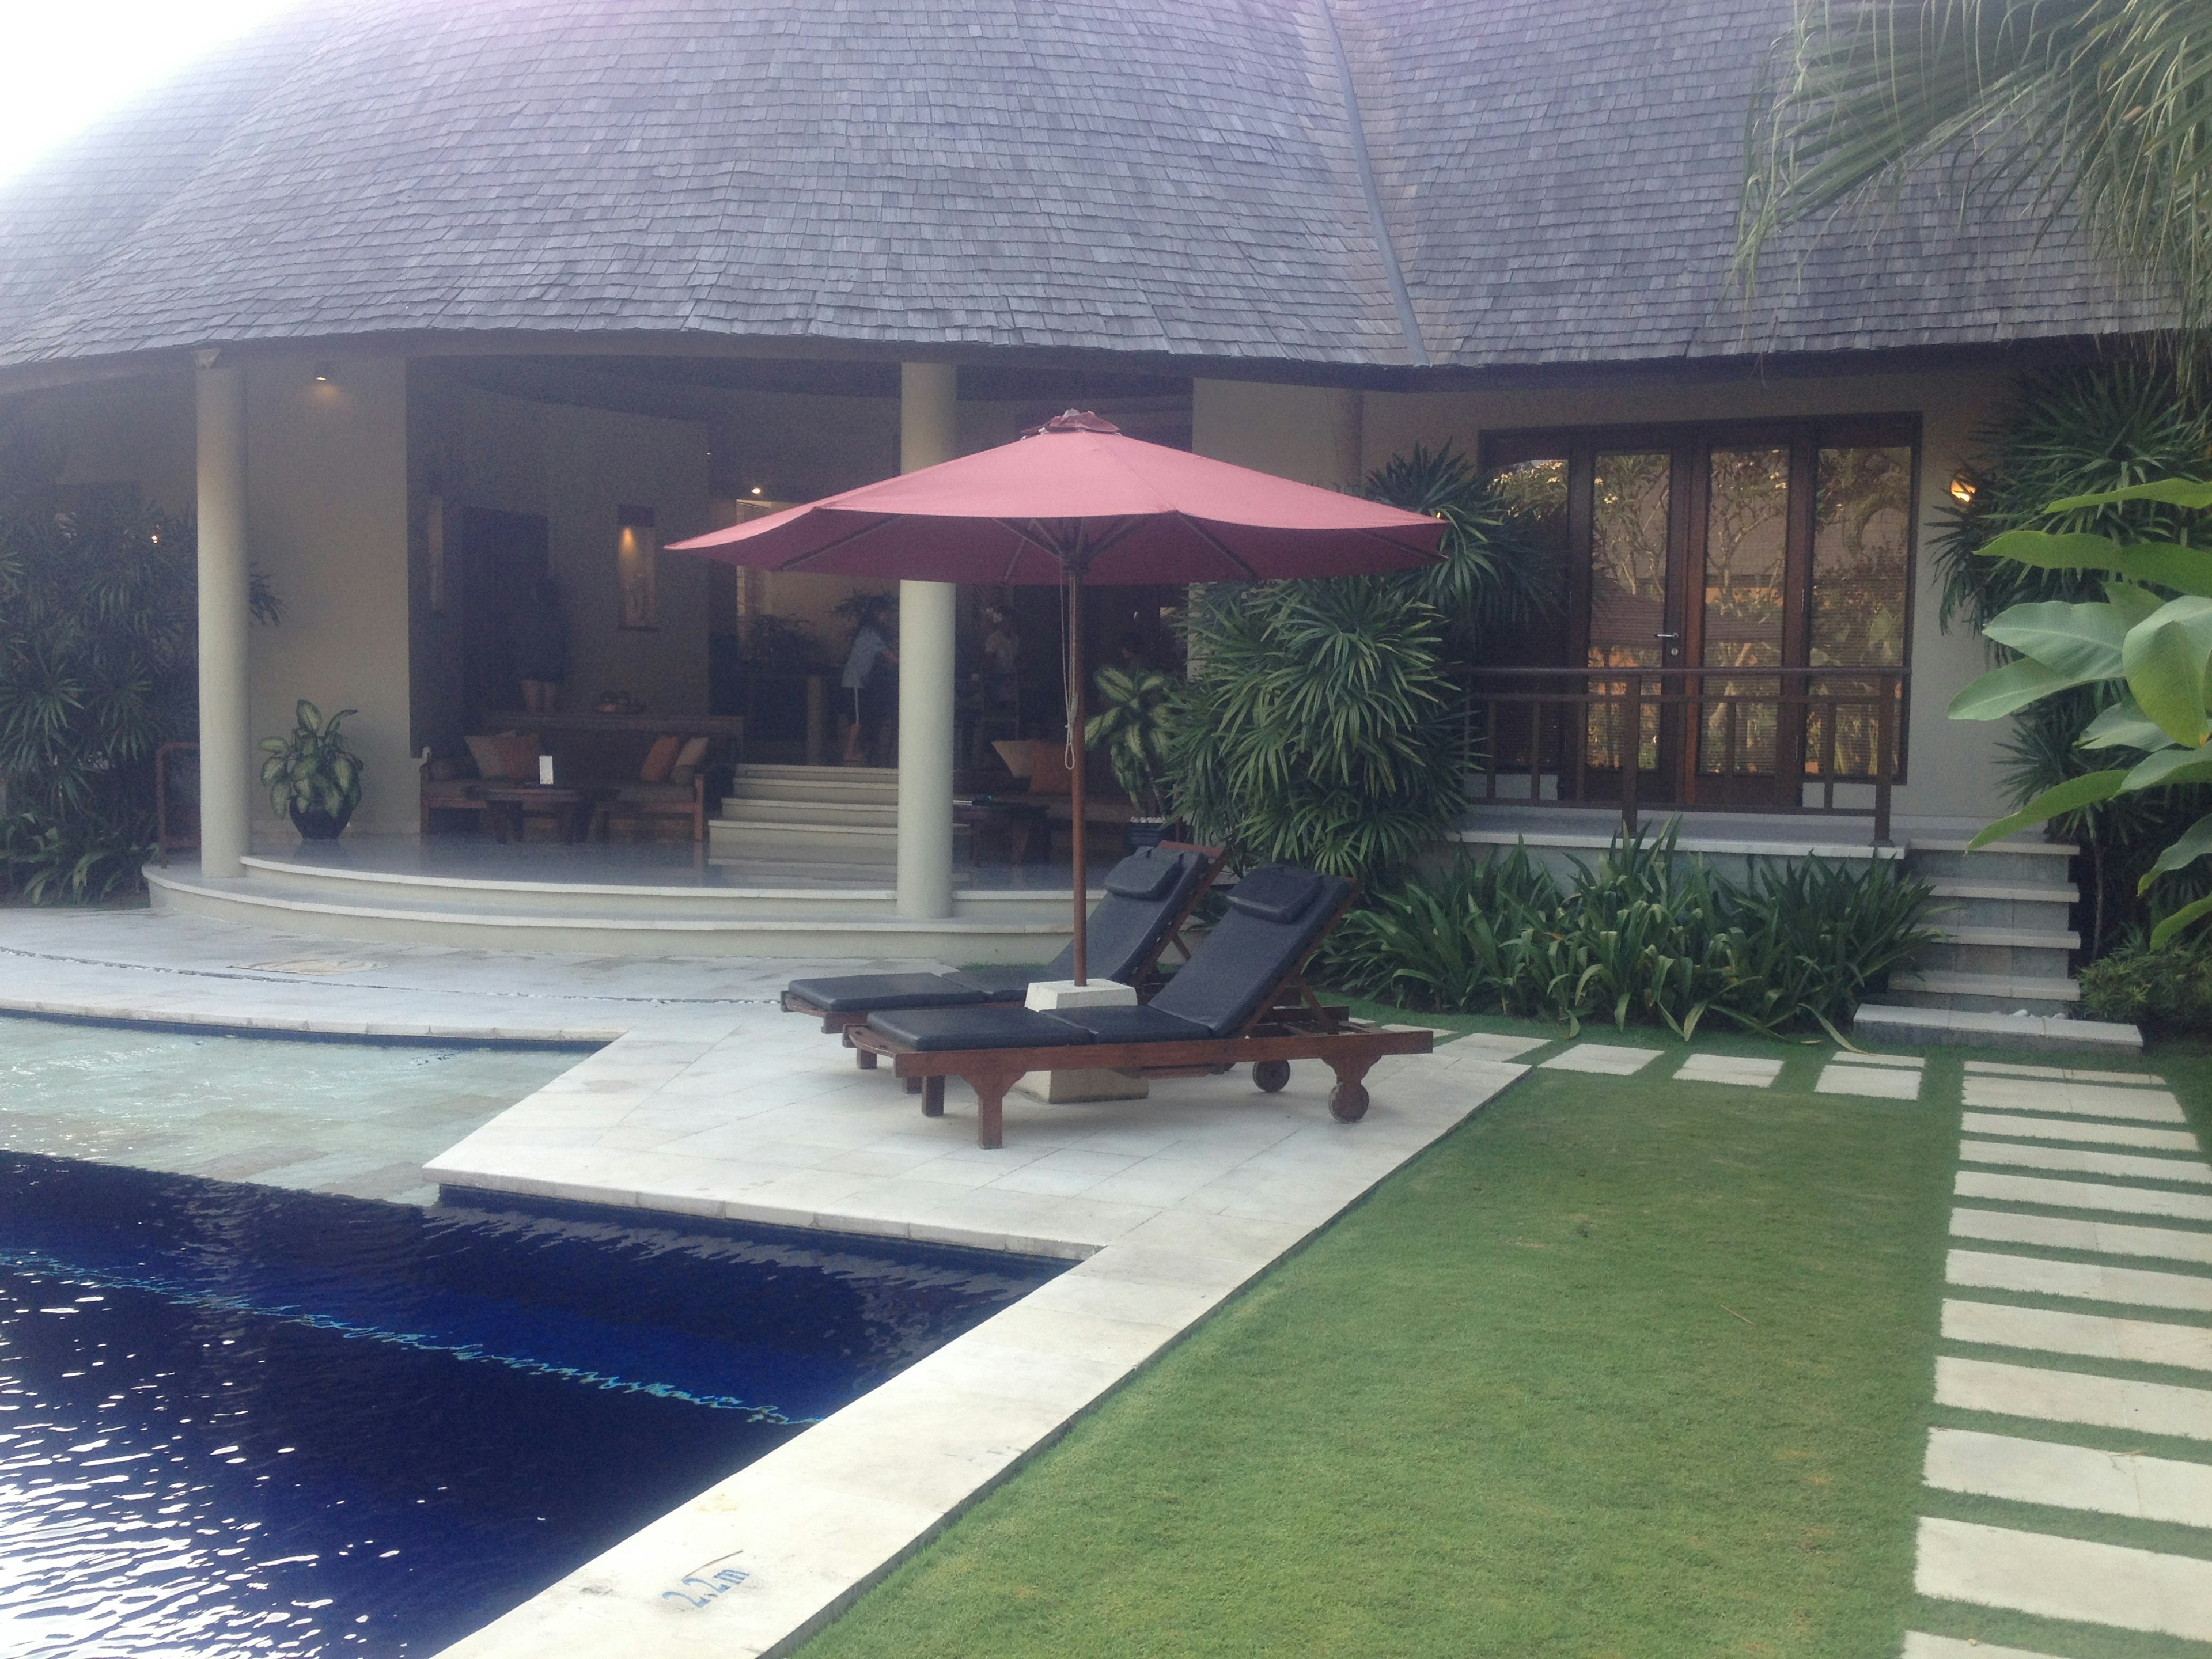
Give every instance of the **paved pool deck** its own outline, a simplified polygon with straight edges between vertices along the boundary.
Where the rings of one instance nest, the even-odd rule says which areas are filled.
[[[942,1119],[927,1119],[888,1071],[860,1073],[837,1042],[774,1006],[775,992],[810,961],[600,959],[381,945],[353,947],[168,915],[0,910],[0,1011],[263,1030],[423,1038],[592,1041],[605,1045],[457,1144],[426,1155],[426,1177],[448,1186],[1044,1254],[1074,1264],[1053,1281],[447,1650],[460,1659],[575,1653],[676,1658],[787,1653],[963,1508],[1219,1305],[1519,1076],[1513,1041],[1473,1040],[1380,1063],[1369,1076],[1371,1111],[1358,1126],[1329,1118],[1326,1069],[1301,1064],[1281,1094],[1261,1095],[1244,1074],[1158,1083],[1150,1100],[1066,1106],[1010,1096],[1004,1149],[975,1147],[973,1096],[954,1083]]]

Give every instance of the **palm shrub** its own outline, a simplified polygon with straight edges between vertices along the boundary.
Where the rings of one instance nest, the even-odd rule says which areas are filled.
[[[2171,368],[2124,360],[2031,377],[2021,382],[2015,414],[1978,436],[1984,459],[1975,471],[1972,501],[1948,511],[1935,546],[1943,580],[1942,625],[1960,622],[1982,634],[2014,605],[2096,601],[2110,573],[1984,556],[1996,538],[2016,530],[2103,536],[2120,544],[2188,544],[2204,537],[2205,516],[2158,501],[2122,501],[2049,512],[2050,504],[2159,479],[2203,477],[2212,441],[2212,419]],[[2092,954],[2141,915],[2134,890],[2160,849],[2212,803],[2212,790],[2183,787],[2087,803],[2052,819],[2057,833],[2084,847],[2088,866],[2082,925]],[[2075,740],[2114,698],[2109,689],[2090,684],[2052,695],[2019,710],[2002,748],[2007,797],[2016,806],[2102,764]],[[2181,899],[2197,897],[2186,877],[2169,885]]]
[[[1370,500],[1443,519],[1447,527],[1440,545],[1441,562],[1400,574],[1395,580],[1443,618],[1454,656],[1466,658],[1478,651],[1484,639],[1533,624],[1563,605],[1565,570],[1528,532],[1522,519],[1464,455],[1448,443],[1434,452],[1419,445],[1409,454],[1397,456],[1368,475],[1362,492]]]
[[[1192,672],[1178,690],[1170,720],[1167,790],[1172,809],[1200,838],[1222,842],[1239,862],[1287,861],[1375,884],[1410,866],[1423,849],[1453,826],[1464,805],[1464,763],[1449,682],[1443,671],[1443,624],[1433,608],[1387,577],[1261,584],[1209,597],[1193,607],[1188,626]]]
[[[153,755],[162,743],[191,738],[197,732],[197,593],[193,528],[122,492],[67,492],[57,482],[59,463],[17,432],[0,432],[0,781],[4,781],[4,810],[0,810],[0,886],[38,902],[97,899],[133,884],[154,841]],[[275,600],[257,577],[253,608],[263,619],[275,618]]]
[[[1489,865],[1468,860],[1393,888],[1340,922],[1322,964],[1337,983],[1408,1006],[1445,1012],[1490,1012],[1556,1019],[1575,1030],[1588,1018],[1663,1025],[1686,1040],[1710,1013],[1748,1030],[1773,1033],[1814,1024],[1833,1035],[1861,1000],[1933,938],[1919,920],[1929,888],[1887,863],[1860,871],[1817,860],[1755,867],[1747,885],[1728,882],[1698,860],[1678,858],[1674,830],[1619,840],[1594,868],[1576,860],[1576,875],[1565,890],[1528,859],[1524,847]]]

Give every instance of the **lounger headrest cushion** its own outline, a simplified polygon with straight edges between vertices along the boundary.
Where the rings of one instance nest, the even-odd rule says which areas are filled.
[[[1240,878],[1226,900],[1231,908],[1262,921],[1281,924],[1295,922],[1306,912],[1322,890],[1323,878],[1311,872],[1285,865],[1274,865],[1261,868]]]
[[[1164,897],[1173,889],[1183,871],[1180,855],[1161,854],[1155,848],[1147,848],[1119,861],[1106,876],[1103,887],[1108,893],[1133,900],[1155,901]]]

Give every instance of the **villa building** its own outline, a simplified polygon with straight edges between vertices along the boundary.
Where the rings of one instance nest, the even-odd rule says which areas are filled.
[[[566,715],[623,692],[647,725],[744,718],[747,761],[821,762],[849,581],[735,572],[659,547],[744,516],[1000,442],[1074,404],[1143,436],[1310,482],[1349,489],[1392,456],[1449,443],[1502,473],[1554,533],[1571,602],[1485,682],[1498,769],[1469,834],[1521,834],[1543,803],[1635,787],[1645,809],[1756,809],[1767,827],[1821,808],[1868,817],[1790,830],[1799,842],[1948,837],[1998,807],[1997,728],[1948,722],[1945,704],[1987,665],[1980,640],[1939,628],[1932,543],[1983,425],[2002,412],[2023,371],[2081,359],[2160,320],[2076,244],[1927,191],[1781,239],[1748,299],[1730,277],[1747,100],[1790,14],[1787,0],[1112,0],[793,5],[779,0],[313,0],[51,153],[0,191],[0,414],[52,440],[76,487],[128,487],[198,522],[202,610],[203,853],[161,878],[162,902],[292,907],[286,925],[365,933],[435,908],[421,884],[354,899],[374,860],[326,881],[252,848],[254,742],[289,726],[295,698],[350,708],[368,776],[356,835],[410,838],[426,822],[421,759],[465,769],[468,738],[520,707],[509,618],[520,594],[550,572],[567,608]],[[901,603],[901,774],[856,796],[763,772],[750,793],[785,816],[709,805],[715,860],[830,860],[842,835],[876,886],[848,895],[852,936],[817,943],[853,955],[1030,956],[1050,920],[957,880],[950,753],[980,765],[992,710],[966,691],[994,605],[1024,651],[1005,735],[1047,734],[1058,699],[1050,598],[906,586]],[[797,927],[785,881],[719,890],[729,926],[684,948],[759,948],[753,921]],[[740,659],[744,629],[819,645],[815,690]],[[1093,659],[1181,595],[1101,592]],[[1643,670],[1561,720],[1529,688],[1589,690],[1589,669]],[[448,916],[514,919],[525,900],[488,880]],[[605,896],[574,900],[605,928],[545,943],[628,949]],[[281,623],[248,623],[249,567],[281,596]]]

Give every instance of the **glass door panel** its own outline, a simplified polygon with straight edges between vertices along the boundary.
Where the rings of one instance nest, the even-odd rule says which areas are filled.
[[[1909,447],[1821,447],[1816,463],[1808,662],[1814,668],[1902,667],[1910,586],[1912,452]],[[1872,778],[1876,769],[1879,681],[1825,677],[1818,683],[1829,705],[1814,708],[1808,720],[1807,772],[1818,775]]]
[[[1671,455],[1660,452],[1599,453],[1595,459],[1586,665],[1594,668],[1657,667],[1662,664],[1662,635],[1666,630],[1671,495]],[[1586,764],[1596,769],[1618,770],[1626,757],[1625,711],[1616,705],[1593,708],[1589,714]],[[1659,708],[1644,706],[1635,738],[1634,763],[1641,772],[1659,767]],[[1591,691],[1613,696],[1626,695],[1631,681],[1592,678]],[[1648,675],[1638,682],[1645,690],[1656,691],[1656,680]]]
[[[1701,665],[1710,669],[1778,669],[1784,663],[1790,453],[1787,447],[1715,448],[1711,453],[1704,575]],[[1751,674],[1741,679],[1709,676],[1704,679],[1698,763],[1699,773],[1729,777],[1777,775],[1783,763],[1779,674]]]

